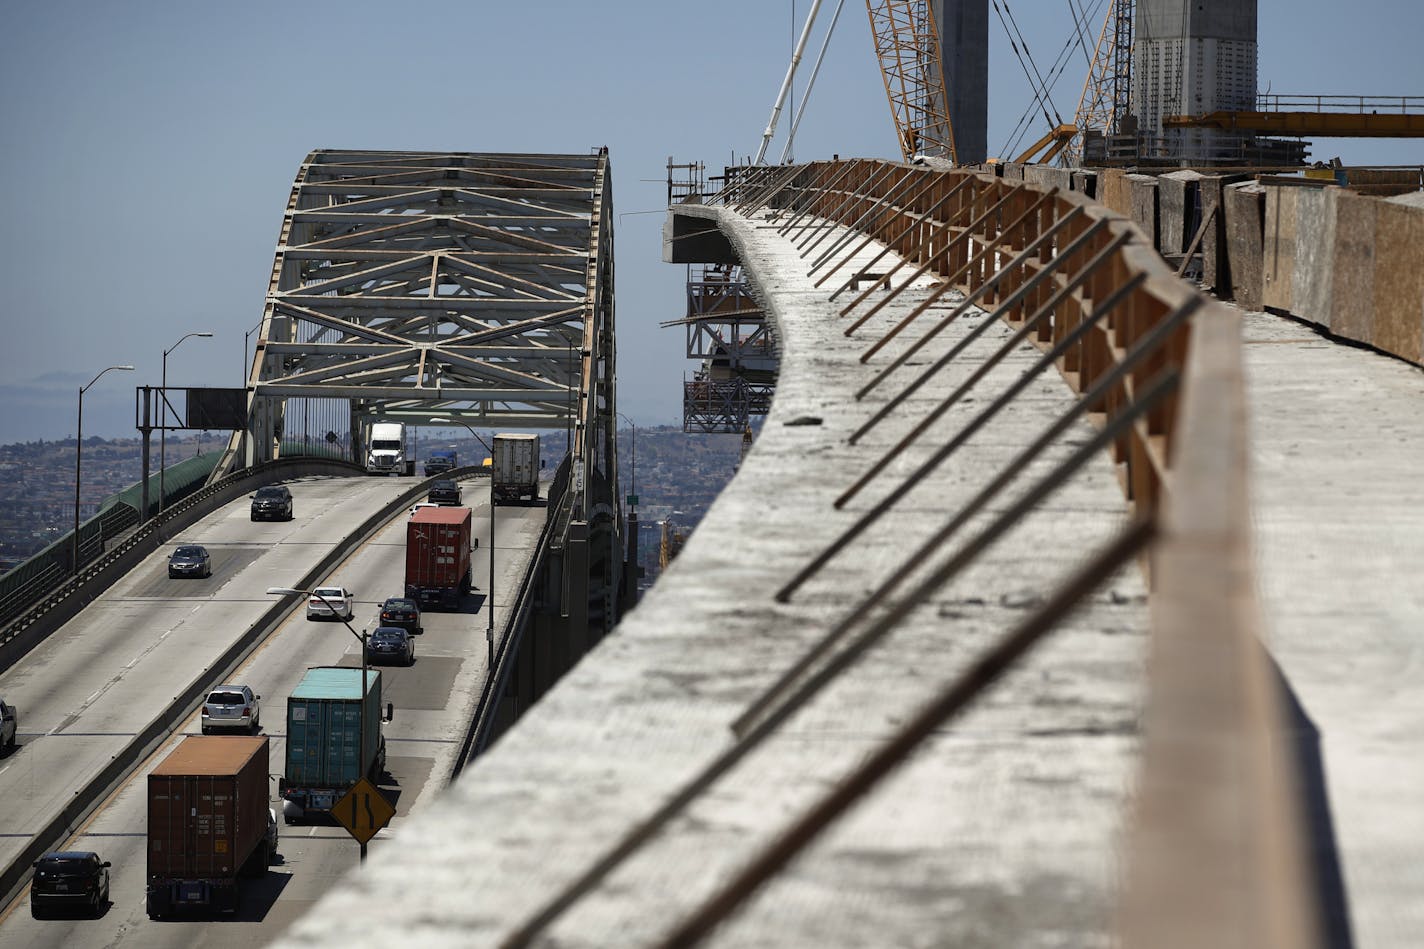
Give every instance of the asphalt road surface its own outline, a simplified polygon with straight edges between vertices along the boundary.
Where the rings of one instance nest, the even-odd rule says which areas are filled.
[[[63,799],[93,773],[268,605],[267,586],[290,585],[371,509],[410,485],[409,478],[309,480],[293,484],[297,517],[293,522],[250,523],[246,498],[215,512],[151,557],[0,679],[0,694],[20,708],[20,748],[0,766],[0,852],[15,853]],[[280,823],[279,855],[265,879],[246,881],[236,914],[149,921],[145,907],[145,776],[183,736],[201,731],[195,715],[116,792],[65,845],[69,849],[94,850],[111,863],[111,905],[99,919],[31,919],[26,890],[0,918],[0,946],[249,946],[268,943],[358,862],[358,847],[336,823],[288,826]],[[397,809],[396,819],[370,842],[368,860],[379,860],[382,842],[400,832],[401,821],[444,786],[487,672],[485,596],[489,573],[488,485],[466,481],[464,501],[474,509],[473,589],[457,613],[426,612],[411,667],[383,668],[384,698],[395,706],[395,720],[386,726],[388,776],[382,790]],[[294,614],[253,653],[232,681],[249,683],[262,697],[262,730],[271,737],[271,797],[284,756],[285,699],[310,665],[360,665],[360,643],[340,622],[304,620],[304,603],[293,598]],[[374,628],[379,602],[402,591],[405,512],[334,570],[325,582],[350,588],[356,596],[355,628]],[[496,521],[496,624],[522,578],[545,517],[544,505],[500,507]],[[168,580],[166,558],[178,541],[202,543],[212,552],[213,578]]]

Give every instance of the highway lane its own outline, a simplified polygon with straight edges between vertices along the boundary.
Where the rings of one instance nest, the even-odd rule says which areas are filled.
[[[189,684],[271,605],[261,586],[269,577],[298,575],[311,567],[373,509],[411,486],[410,479],[310,479],[293,482],[296,518],[289,522],[251,523],[247,498],[222,507],[173,538],[0,677],[0,694],[19,708],[19,748],[0,763],[0,858],[10,860],[59,808],[60,802],[98,771],[153,719],[159,708]],[[167,556],[181,542],[203,543],[214,553],[212,578],[168,580]]]
[[[144,904],[144,776],[179,739],[175,736],[120,789],[68,845],[97,851],[112,862],[112,905],[101,919],[33,920],[21,899],[0,922],[0,946],[250,946],[271,941],[357,863],[357,846],[336,824],[281,826],[280,860],[263,880],[248,882],[240,911],[227,917],[149,921]],[[426,613],[412,668],[384,668],[385,699],[395,705],[395,720],[386,727],[389,775],[382,787],[397,805],[397,818],[370,843],[370,860],[379,860],[383,841],[400,831],[401,820],[431,799],[449,772],[484,681],[486,666],[484,595],[489,571],[487,486],[466,481],[464,499],[474,507],[474,533],[481,543],[472,555],[475,587],[459,613]],[[285,698],[311,664],[359,665],[360,645],[341,623],[306,621],[299,603],[293,615],[247,662],[234,680],[250,683],[263,697],[263,731],[271,736],[271,795],[283,763]],[[352,589],[357,598],[356,629],[373,628],[379,601],[401,591],[405,516],[401,515],[333,572],[329,581]],[[496,620],[513,599],[543,524],[545,507],[499,507],[496,523]],[[229,582],[234,602],[259,599],[266,586],[293,583],[295,577],[264,569]],[[200,726],[195,715],[185,726],[182,734],[197,734]]]

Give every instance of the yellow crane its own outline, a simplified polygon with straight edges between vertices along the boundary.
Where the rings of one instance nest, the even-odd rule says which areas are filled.
[[[909,161],[920,155],[938,155],[958,164],[942,71],[939,36],[929,0],[865,0],[877,57],[904,160]]]
[[[1109,136],[1124,133],[1123,123],[1129,113],[1133,27],[1136,0],[1111,0],[1075,115],[1071,148],[1068,152],[1070,164],[1080,165],[1083,157],[1083,135],[1090,131]]]

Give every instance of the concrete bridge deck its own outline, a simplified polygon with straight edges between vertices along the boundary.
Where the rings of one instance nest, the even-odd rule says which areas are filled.
[[[1424,554],[1424,372],[1397,359],[1331,341],[1295,321],[1258,312],[1243,315],[1254,471],[1252,478],[1258,579],[1269,648],[1297,705],[1303,761],[1319,780],[1310,803],[1317,830],[1326,835],[1314,864],[1323,873],[1332,946],[1401,947],[1417,945],[1424,930],[1424,873],[1419,859],[1424,840],[1424,661],[1424,590],[1417,578]]]

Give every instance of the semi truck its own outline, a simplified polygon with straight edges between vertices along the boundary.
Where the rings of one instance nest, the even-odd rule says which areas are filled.
[[[269,849],[269,744],[267,736],[191,736],[184,739],[149,775],[147,794],[147,911],[150,918],[159,918],[179,909],[199,908],[233,911],[239,904],[239,876],[260,877],[266,873],[271,856]]]
[[[388,703],[383,716],[381,704],[382,679],[378,669],[365,670],[366,686],[363,697],[361,668],[319,666],[309,668],[287,702],[287,733],[284,775],[278,781],[284,821],[291,825],[307,817],[327,813],[352,785],[364,776],[376,781],[385,770],[386,750],[382,725],[393,717],[393,710]]]
[[[528,498],[531,502],[538,499],[539,493],[540,450],[539,437],[534,434],[495,434],[493,441],[492,482],[492,503],[496,504]]]
[[[375,474],[401,474],[406,473],[407,466],[405,444],[405,427],[403,423],[385,423],[374,423],[370,429],[366,462],[367,472]]]
[[[418,508],[407,523],[405,583],[405,597],[417,600],[423,608],[436,605],[446,609],[456,609],[471,587],[471,537],[472,515],[469,508],[440,506]]]
[[[429,477],[449,471],[457,467],[457,453],[455,449],[438,449],[432,450],[424,463],[424,475]]]

